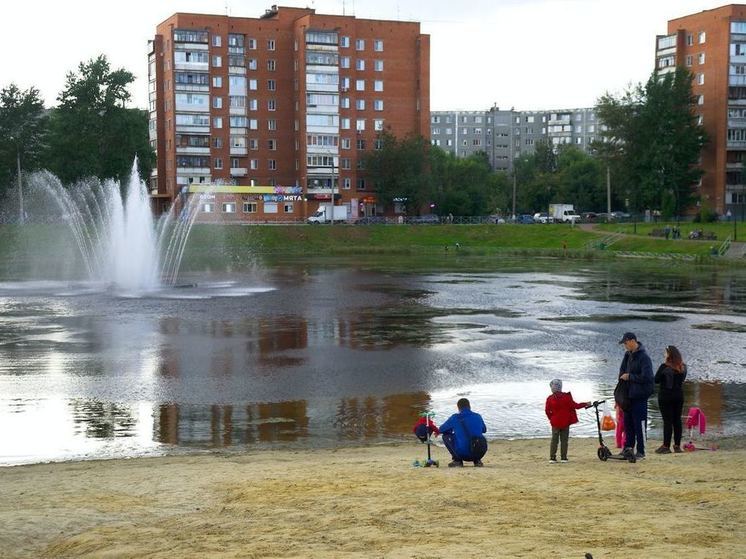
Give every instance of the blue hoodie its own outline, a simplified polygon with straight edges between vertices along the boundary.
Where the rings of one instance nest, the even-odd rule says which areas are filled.
[[[642,344],[638,342],[638,348],[634,352],[626,351],[619,372],[620,376],[625,373],[629,373],[629,399],[647,399],[654,393],[654,376],[651,360]]]
[[[456,452],[461,456],[466,457],[471,456],[470,439],[463,428],[465,423],[470,435],[475,436],[481,435],[486,432],[486,427],[480,414],[473,412],[469,409],[466,409],[454,414],[439,427],[441,434],[452,432],[454,435]]]

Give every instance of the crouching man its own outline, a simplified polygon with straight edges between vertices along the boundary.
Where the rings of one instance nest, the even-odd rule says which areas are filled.
[[[486,427],[480,414],[471,411],[469,399],[461,398],[457,403],[458,413],[454,414],[439,427],[443,442],[452,456],[452,460],[447,466],[452,467],[462,467],[464,461],[473,462],[476,467],[484,466],[481,460],[487,451],[487,442],[483,434],[486,432]]]

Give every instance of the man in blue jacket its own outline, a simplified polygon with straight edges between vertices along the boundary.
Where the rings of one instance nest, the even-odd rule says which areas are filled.
[[[486,427],[480,414],[471,411],[469,399],[461,398],[457,403],[458,413],[454,414],[439,427],[444,444],[452,456],[452,461],[447,466],[452,467],[462,467],[464,461],[472,461],[477,468],[483,466],[482,459],[487,450],[487,442],[483,435],[486,431]]]
[[[626,332],[619,343],[624,345],[626,351],[619,372],[619,379],[628,383],[629,407],[624,412],[625,442],[624,454],[635,452],[635,443],[637,460],[645,458],[645,430],[643,425],[647,423],[648,399],[654,392],[654,377],[651,360],[642,344],[633,332]]]

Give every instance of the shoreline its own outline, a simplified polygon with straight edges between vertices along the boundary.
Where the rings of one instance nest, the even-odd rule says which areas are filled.
[[[570,438],[569,464],[548,465],[548,439],[492,440],[482,468],[447,468],[448,455],[440,446],[432,451],[441,468],[415,468],[411,463],[426,456],[426,448],[415,441],[321,449],[214,451],[166,456],[21,465],[0,469],[0,549],[3,557],[311,557],[379,557],[408,558],[480,555],[487,557],[583,557],[586,552],[597,558],[636,556],[729,558],[746,554],[740,531],[746,517],[743,501],[746,484],[746,436],[717,438],[721,450],[655,456],[656,440],[648,440],[648,458],[635,464],[597,460],[595,438]]]

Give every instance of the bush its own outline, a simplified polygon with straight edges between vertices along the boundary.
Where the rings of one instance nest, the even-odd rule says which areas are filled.
[[[718,221],[719,217],[718,213],[708,207],[704,207],[700,209],[698,214],[694,217],[693,222],[698,223],[712,223]]]

